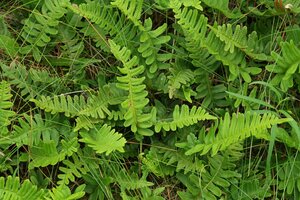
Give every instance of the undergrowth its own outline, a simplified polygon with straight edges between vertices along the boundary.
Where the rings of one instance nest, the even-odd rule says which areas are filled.
[[[148,0],[8,0],[0,3],[0,199],[6,200],[15,199],[52,199],[56,200],[77,199],[141,199],[145,200],[178,199],[186,200],[197,199],[213,200],[218,199],[246,200],[251,199],[300,199],[300,145],[299,106],[300,74],[300,30],[299,25],[300,1],[294,0]]]

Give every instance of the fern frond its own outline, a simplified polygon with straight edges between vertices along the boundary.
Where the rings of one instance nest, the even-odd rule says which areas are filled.
[[[51,1],[45,1],[42,7],[42,12],[37,11],[39,10],[34,10],[32,16],[25,20],[25,24],[23,28],[21,35],[24,39],[29,45],[23,48],[22,53],[26,54],[32,51],[34,57],[36,61],[40,61],[42,56],[39,47],[43,47],[47,45],[51,40],[51,35],[56,35],[58,32],[57,27],[59,23],[59,20],[67,11],[66,7],[70,4],[69,0],[55,0]]]
[[[256,47],[262,43],[258,40],[257,33],[254,31],[248,35],[247,34],[247,28],[246,26],[242,27],[238,25],[234,27],[230,24],[223,24],[222,26],[218,26],[216,27],[208,25],[210,28],[216,35],[221,41],[225,43],[224,50],[234,54],[235,48],[241,49],[240,50],[249,56],[255,59],[265,61],[265,60],[269,60],[271,59],[269,56],[262,52]]]
[[[74,190],[73,194],[71,191],[69,187],[65,185],[61,185],[57,187],[52,189],[52,191],[49,191],[49,195],[51,198],[46,197],[45,199],[48,200],[60,200],[64,199],[68,200],[72,200],[83,199],[81,198],[85,195],[85,191],[84,190],[86,185],[82,184],[84,185],[80,185]]]
[[[64,113],[67,117],[84,116],[96,118],[105,118],[106,115],[110,115],[109,109],[107,108],[109,103],[117,100],[119,98],[108,95],[108,91],[103,91],[105,90],[100,89],[98,95],[91,95],[86,101],[83,95],[78,96],[76,95],[72,97],[69,95],[66,96],[62,95],[52,97],[46,96],[41,96],[39,100],[37,99],[30,100],[35,103],[39,107],[47,112],[51,112],[52,114],[59,113]],[[110,99],[111,96],[114,99]]]
[[[41,115],[39,114],[33,115],[35,116],[30,116],[25,114],[22,118],[18,118],[18,123],[20,124],[13,126],[14,130],[11,135],[10,138],[11,142],[16,144],[18,146],[27,145],[31,147],[34,145],[37,145],[41,142],[45,140],[52,140],[57,141],[59,137],[59,128],[55,126],[56,124],[51,122],[50,119],[43,119]]]
[[[59,113],[63,113],[68,117],[72,117],[77,116],[80,111],[85,105],[86,107],[86,102],[84,96],[80,95],[80,96],[75,95],[73,98],[70,96],[58,95],[60,96],[54,96],[53,98],[48,96],[42,96],[41,95],[40,100],[34,99],[30,100],[36,104],[36,106],[46,111],[47,112],[51,112],[51,114]]]
[[[44,167],[50,165],[54,165],[61,161],[65,159],[66,156],[70,156],[75,152],[76,152],[79,147],[79,144],[77,140],[77,136],[69,141],[61,140],[61,144],[59,148],[57,148],[57,146],[54,140],[52,140],[41,142],[37,145],[31,148],[31,156],[32,162],[30,162],[28,168],[32,169],[35,167]]]
[[[123,148],[126,142],[125,138],[124,137],[109,126],[105,124],[100,129],[96,129],[96,128],[88,132],[83,131],[79,132],[82,137],[82,139],[78,140],[85,143],[92,148],[98,153],[100,154],[105,152],[107,156],[108,155],[112,152],[116,150],[121,152],[125,152]]]
[[[126,16],[129,19],[138,27],[139,27],[142,31],[143,27],[141,24],[140,20],[142,12],[143,0],[114,0],[111,4],[119,8]]]
[[[194,74],[192,71],[192,70],[179,66],[177,66],[170,69],[171,75],[170,74],[167,78],[169,79],[168,83],[169,93],[169,98],[172,99],[176,90],[180,89],[181,87],[185,86],[189,87],[189,83],[194,81]]]
[[[87,169],[86,171],[84,162],[81,161],[79,156],[77,154],[73,154],[71,157],[73,161],[68,160],[64,160],[62,163],[64,164],[64,168],[63,166],[59,167],[60,172],[61,172],[58,176],[59,180],[60,179],[57,183],[60,185],[67,185],[70,183],[68,182],[73,182],[75,181],[75,177],[80,178],[87,173]]]
[[[58,28],[58,42],[62,44],[60,47],[60,51],[61,51],[59,56],[61,57],[68,58],[74,60],[78,59],[84,49],[84,44],[82,40],[76,31],[68,25],[69,26],[63,25],[59,25]]]
[[[54,87],[58,91],[62,90],[63,86],[60,84],[61,80],[57,77],[52,77],[47,70],[39,70],[33,69],[27,70],[25,66],[21,64],[16,62],[11,62],[10,67],[0,62],[0,68],[1,66],[3,76],[6,77],[11,85],[16,85],[16,87],[20,89],[20,94],[25,100],[29,100],[30,98],[34,98],[38,95],[43,94],[50,94]]]
[[[229,102],[226,98],[227,94],[226,93],[227,88],[222,84],[214,85],[214,84],[210,77],[210,73],[208,72],[203,72],[203,69],[197,69],[194,73],[196,76],[196,81],[195,81],[198,85],[196,89],[197,93],[197,94],[194,99],[204,98],[201,105],[205,108],[212,107],[215,105],[219,107],[223,107],[228,106]]]
[[[128,177],[128,172],[126,172],[123,168],[121,171],[120,170],[116,176],[116,180],[119,185],[120,185],[122,191],[123,190],[131,190],[143,188],[151,186],[153,186],[153,183],[146,180],[145,177],[139,178],[137,174],[134,173],[129,175]]]
[[[245,140],[247,138],[253,136],[259,138],[268,140],[269,138],[268,130],[272,125],[279,124],[289,121],[289,119],[280,119],[276,116],[269,113],[266,113],[262,115],[255,113],[246,112],[248,113],[242,114],[243,113],[233,114],[231,118],[228,112],[225,116],[219,123],[217,135],[215,132],[216,126],[212,128],[206,136],[203,136],[203,142],[201,139],[201,143],[196,145],[187,151],[186,150],[186,155],[190,155],[196,153],[201,153],[202,156],[207,153],[211,150],[212,156],[216,155],[218,151],[222,151],[229,147],[230,145],[238,143]]]
[[[151,114],[143,114],[143,108],[149,103],[149,99],[145,97],[149,94],[146,90],[146,87],[143,82],[145,78],[142,74],[144,71],[144,65],[138,66],[139,62],[137,56],[131,57],[131,51],[124,47],[122,48],[111,40],[110,41],[111,51],[117,59],[121,61],[124,67],[118,67],[119,71],[125,76],[116,78],[120,82],[117,83],[117,87],[126,91],[128,91],[128,98],[120,105],[124,108],[128,110],[127,111],[124,116],[125,121],[124,124],[125,127],[131,126],[132,132],[137,132],[141,135],[151,135],[154,133],[148,128],[152,126],[151,119],[153,115]]]
[[[1,81],[0,84],[0,135],[5,136],[8,132],[7,126],[11,124],[11,119],[15,114],[15,112],[10,110],[12,108],[13,104],[10,100],[12,96],[10,92],[10,85],[5,81]]]
[[[289,41],[291,42],[283,42],[281,43],[282,55],[280,55],[274,52],[272,52],[272,56],[276,62],[275,64],[270,65],[266,66],[266,69],[271,72],[276,74],[274,78],[272,79],[271,83],[275,85],[280,85],[280,88],[284,91],[286,91],[294,85],[294,75],[297,70],[299,70],[300,58],[300,49],[295,45],[293,41]]]
[[[235,12],[230,10],[228,7],[229,5],[229,0],[216,1],[214,0],[202,0],[206,5],[210,7],[218,10],[222,12],[226,17],[234,19],[242,17],[242,13],[239,10],[235,9]]]
[[[11,37],[6,35],[1,35],[0,33],[0,49],[4,50],[5,54],[6,54],[11,58],[17,57],[16,56],[20,48],[16,40]]]
[[[179,172],[176,176],[187,188],[187,192],[178,192],[178,194],[183,200],[188,200],[186,197],[193,199],[201,197],[203,199],[211,199],[213,200],[220,199],[223,194],[222,190],[223,191],[228,189],[233,181],[237,181],[237,178],[241,178],[241,175],[235,171],[235,165],[231,162],[227,156],[216,155],[215,157],[208,159],[208,169],[200,174],[199,175],[195,174],[185,175]]]
[[[194,106],[190,109],[186,104],[181,107],[180,108],[177,104],[173,112],[173,118],[167,119],[162,119],[157,121],[155,125],[155,132],[160,132],[162,128],[166,131],[170,131],[170,130],[174,131],[178,128],[182,128],[185,126],[189,126],[198,123],[198,121],[207,120],[211,120],[216,119],[215,117],[207,113],[203,108]]]
[[[128,41],[132,41],[135,36],[136,38],[138,28],[134,24],[129,22],[124,15],[122,15],[110,6],[96,1],[92,1],[85,4],[81,4],[78,6],[74,4],[70,7],[73,12],[78,14],[90,20],[96,24],[108,34],[113,37],[115,41],[123,45],[127,45]],[[91,35],[94,39],[101,37],[103,33],[99,32],[97,27],[92,26],[89,31],[88,35]],[[101,43],[105,42],[106,44],[103,46],[108,46],[107,42],[104,37],[99,39]],[[85,33],[85,29],[81,31]]]
[[[143,31],[140,37],[140,45],[138,49],[138,50],[145,59],[145,63],[150,66],[149,72],[153,74],[154,73],[159,69],[164,69],[168,68],[169,64],[165,63],[166,61],[171,59],[173,55],[169,54],[165,54],[157,53],[161,50],[161,45],[166,43],[172,38],[169,36],[162,36],[162,34],[166,31],[167,25],[168,24],[163,24],[163,25],[154,30],[152,30],[152,22],[151,18],[149,18],[145,20],[145,31]]]
[[[300,175],[299,177],[300,169],[299,165],[300,163],[300,159],[299,155],[294,155],[294,157],[288,157],[286,161],[276,170],[278,170],[277,173],[279,183],[277,183],[280,190],[286,191],[286,193],[290,195],[293,194],[295,195],[296,194],[300,191],[300,189],[298,186],[300,183]]]
[[[15,177],[9,176],[5,179],[4,177],[0,177],[0,199],[5,200],[17,199],[22,200],[34,199],[37,200],[42,200],[46,193],[43,189],[39,189],[28,180],[25,180],[21,185],[19,177]]]

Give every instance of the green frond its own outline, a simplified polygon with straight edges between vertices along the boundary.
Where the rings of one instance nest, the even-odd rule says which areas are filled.
[[[279,188],[277,188],[284,191],[288,194],[291,195],[296,195],[300,190],[299,186],[300,184],[300,175],[299,177],[300,171],[300,159],[299,155],[295,155],[295,157],[288,157],[288,159],[284,162],[282,164],[277,171],[277,173],[279,184],[277,183]]]
[[[12,58],[16,57],[20,47],[19,46],[16,40],[11,37],[6,35],[1,35],[0,33],[0,49],[4,50],[5,54],[7,54],[10,58],[14,59]]]
[[[217,118],[207,113],[203,108],[194,106],[190,109],[187,105],[184,105],[180,107],[176,105],[173,112],[173,117],[168,119],[161,119],[156,122],[155,127],[155,131],[160,133],[161,129],[162,129],[166,131],[170,131],[170,130],[174,131],[178,128],[182,128],[185,126],[189,126],[198,123],[199,121],[206,120],[213,120]]]
[[[121,134],[117,132],[109,126],[105,124],[99,129],[96,128],[89,131],[90,132],[81,131],[80,134],[82,138],[82,139],[78,140],[85,143],[92,148],[98,153],[100,154],[105,152],[108,156],[111,152],[115,151],[124,152],[123,148],[126,142],[126,140]]]
[[[100,30],[96,27],[89,27],[89,31],[84,28],[81,32],[85,33],[87,31],[87,35],[88,35],[100,42],[98,45],[104,44],[105,49],[107,48],[108,44],[106,40],[107,39],[102,37],[108,34],[115,39],[114,40],[123,45],[125,45],[135,37],[136,37],[137,31],[138,30],[133,23],[128,22],[128,21],[124,15],[119,15],[121,14],[114,9],[109,5],[95,1],[92,1],[85,4],[81,4],[78,6],[74,3],[70,8],[72,11],[89,20],[99,26]],[[104,29],[104,34],[103,32]]]
[[[274,52],[272,52],[272,56],[276,62],[277,63],[266,66],[266,69],[272,73],[276,74],[272,80],[271,83],[275,85],[280,85],[280,88],[284,91],[286,91],[294,85],[294,80],[296,71],[299,70],[300,58],[300,49],[295,45],[293,41],[289,41],[291,42],[282,42],[280,46],[282,51],[281,55],[278,54]]]
[[[164,53],[166,54],[159,53],[160,49],[161,51],[161,46],[166,43],[172,38],[169,36],[161,35],[166,31],[167,25],[168,24],[163,24],[163,25],[154,30],[152,30],[152,22],[151,18],[149,18],[145,20],[145,26],[144,24],[145,29],[140,36],[140,45],[137,52],[141,53],[141,54],[143,58],[144,56],[146,65],[150,66],[149,72],[153,74],[154,73],[159,69],[167,69],[169,65],[165,62],[169,60],[173,57],[171,54]]]
[[[54,165],[61,161],[65,159],[66,156],[70,156],[75,152],[77,152],[78,147],[79,149],[79,144],[77,140],[77,136],[69,141],[61,140],[61,144],[58,148],[54,140],[52,140],[41,142],[37,145],[32,147],[30,153],[30,157],[32,160],[29,164],[29,168],[32,169],[35,167],[44,167],[50,165]]]
[[[142,12],[143,0],[113,0],[113,2],[111,2],[112,5],[118,7],[126,16],[129,19],[138,27],[142,29],[143,27],[141,24],[140,20]]]
[[[68,182],[73,182],[75,181],[75,177],[78,178],[80,178],[87,173],[87,170],[85,169],[85,165],[80,158],[77,154],[74,154],[71,156],[72,160],[63,160],[63,162],[62,162],[64,166],[59,167],[60,173],[59,175],[58,173],[58,178],[60,179],[57,183],[60,185],[67,185],[70,183]]]
[[[18,123],[20,124],[13,126],[14,130],[10,136],[9,139],[10,141],[20,147],[23,145],[27,145],[31,147],[34,145],[38,145],[40,142],[48,140],[52,140],[57,141],[59,137],[59,127],[48,118],[43,119],[41,115],[36,113],[33,117],[28,115],[24,114],[23,118],[18,118]]]
[[[217,106],[218,107],[223,107],[228,106],[230,102],[226,98],[227,94],[226,93],[227,88],[223,85],[225,84],[220,84],[214,85],[213,80],[211,80],[208,72],[203,72],[203,69],[198,69],[193,73],[197,76],[195,81],[198,85],[196,89],[197,93],[197,94],[194,99],[203,99],[201,106],[205,108]]]
[[[261,51],[261,50],[256,47],[260,45],[260,41],[258,39],[257,33],[254,31],[248,35],[247,34],[247,28],[246,26],[242,27],[240,25],[234,26],[230,24],[223,24],[222,26],[218,26],[216,27],[208,25],[209,27],[216,35],[221,41],[225,43],[224,50],[234,54],[235,48],[241,49],[240,50],[249,56],[255,59],[264,61],[266,60],[270,60],[269,56],[262,52]]]
[[[15,116],[15,112],[11,110],[13,104],[10,100],[12,96],[10,92],[10,85],[5,81],[1,81],[0,84],[0,135],[5,136],[8,132],[7,126],[11,124],[12,117]]]
[[[62,44],[60,47],[60,55],[58,56],[70,59],[75,60],[79,58],[81,54],[84,49],[84,43],[82,39],[78,33],[72,28],[71,29],[70,25],[61,25],[61,23],[58,27],[58,31],[57,42],[61,43]]]
[[[166,78],[170,79],[168,81],[169,94],[169,98],[172,99],[176,90],[177,90],[184,87],[185,86],[189,87],[189,83],[194,81],[194,74],[191,70],[179,65],[176,66],[170,69],[171,75],[170,75]]]
[[[80,185],[75,189],[73,193],[71,191],[69,187],[65,185],[61,185],[57,187],[52,189],[52,191],[49,191],[49,195],[51,198],[46,197],[45,199],[48,200],[64,200],[62,199],[69,200],[73,200],[82,199],[83,196],[84,198],[85,193],[84,188],[85,190],[86,185],[82,184],[83,185]]]
[[[229,8],[229,0],[216,1],[214,0],[202,0],[202,2],[206,4],[206,5],[210,7],[218,10],[223,13],[226,17],[234,19],[239,18],[243,16],[241,12],[240,11],[236,9],[233,11],[232,12]]]
[[[118,184],[120,185],[122,191],[123,190],[132,190],[144,188],[155,185],[153,183],[146,180],[145,177],[139,178],[137,174],[135,173],[129,175],[127,174],[129,173],[122,169],[123,170],[119,171],[115,178]]]
[[[203,138],[201,141],[201,143],[196,145],[187,151],[186,150],[186,155],[190,155],[195,153],[199,153],[202,155],[207,154],[211,150],[212,156],[216,155],[218,151],[222,151],[229,147],[230,145],[238,143],[252,136],[256,137],[256,138],[269,140],[270,136],[267,130],[272,127],[272,125],[280,124],[289,121],[289,119],[280,119],[276,116],[268,113],[261,115],[254,113],[246,112],[248,113],[242,114],[243,113],[233,114],[231,118],[228,112],[223,119],[221,119],[219,125],[211,128],[207,135],[202,136]],[[218,133],[216,133],[216,128],[218,128]]]
[[[196,174],[185,175],[181,173],[179,173],[175,176],[187,187],[187,191],[183,192],[179,190],[178,194],[182,199],[186,200],[191,199],[195,199],[196,197],[200,197],[204,199],[214,200],[219,199],[224,195],[223,191],[227,190],[231,186],[233,181],[238,181],[236,180],[242,176],[235,171],[235,165],[230,162],[229,157],[225,156],[217,155],[216,156],[208,159],[209,166],[202,173]]]
[[[69,0],[55,0],[51,1],[44,1],[41,12],[36,9],[34,10],[32,15],[27,19],[25,20],[25,24],[23,28],[23,32],[20,34],[23,38],[29,45],[21,48],[21,53],[26,54],[32,51],[35,60],[39,62],[41,60],[42,54],[39,49],[39,48],[47,45],[51,40],[51,36],[58,33],[57,27],[59,23],[59,19],[67,12],[67,7],[70,3]]]
[[[124,116],[125,121],[124,124],[125,127],[131,126],[132,132],[137,132],[141,135],[146,135],[148,136],[154,133],[148,128],[152,126],[151,119],[154,114],[143,114],[143,108],[148,105],[149,99],[145,97],[147,97],[148,93],[146,90],[146,86],[143,82],[145,78],[142,74],[144,71],[144,66],[142,65],[138,66],[139,62],[138,57],[135,56],[131,57],[131,51],[125,47],[122,48],[111,40],[110,41],[111,51],[117,59],[121,61],[123,65],[122,67],[118,67],[119,71],[125,75],[121,77],[117,77],[118,82],[116,86],[123,90],[128,91],[128,95],[127,99],[121,103],[122,108],[127,109],[127,111]]]
[[[100,88],[97,95],[90,95],[87,99],[82,95],[76,95],[72,97],[69,95],[62,95],[51,97],[47,96],[47,97],[41,95],[40,99],[32,99],[31,101],[35,103],[39,107],[47,112],[51,112],[52,114],[59,113],[64,113],[68,117],[83,116],[97,118],[104,118],[108,115],[110,115],[110,112],[108,108],[108,103],[114,104],[117,100],[117,103],[121,97],[121,101],[123,96],[114,96],[114,94],[109,94],[109,90],[106,91]]]
[[[25,100],[29,100],[30,98],[34,98],[38,95],[43,94],[48,94],[52,93],[53,88],[58,91],[62,90],[63,86],[60,84],[61,80],[57,77],[51,76],[49,72],[45,70],[41,70],[31,69],[27,70],[25,66],[21,64],[16,62],[11,62],[10,67],[0,62],[0,66],[2,70],[2,75],[7,78],[10,84],[15,86],[20,89],[20,94]]]
[[[93,128],[95,128],[95,124],[99,123],[103,120],[84,116],[79,116],[75,119],[76,123],[76,126],[74,128],[74,132],[76,132],[81,129],[89,130]]]
[[[28,180],[25,180],[21,185],[19,177],[15,177],[9,176],[5,179],[4,177],[0,177],[0,199],[5,200],[17,199],[20,200],[28,200],[30,199],[41,200],[43,199],[45,195],[45,191],[43,189],[39,189]]]
[[[30,100],[36,104],[36,106],[52,114],[60,113],[64,113],[67,117],[72,117],[77,116],[82,109],[82,108],[86,106],[86,102],[84,96],[80,95],[81,96],[74,95],[76,96],[72,97],[70,95],[64,96],[66,95],[60,95],[58,96],[51,97],[47,96],[42,96],[41,95],[40,100],[34,99]]]

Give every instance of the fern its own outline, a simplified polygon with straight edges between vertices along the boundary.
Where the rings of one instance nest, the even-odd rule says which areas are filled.
[[[51,76],[49,72],[45,70],[41,70],[31,69],[27,70],[25,66],[20,63],[16,62],[11,62],[10,66],[0,63],[1,68],[3,72],[3,76],[7,78],[9,83],[12,85],[16,85],[20,90],[20,94],[25,100],[29,100],[30,98],[34,98],[38,95],[43,94],[48,94],[53,93],[54,89],[58,92],[63,90],[63,86],[61,85],[61,81],[59,77],[55,77]]]
[[[52,1],[45,1],[42,7],[42,14],[38,10],[34,10],[32,16],[25,20],[25,24],[21,35],[24,39],[29,45],[21,49],[22,53],[26,54],[32,51],[34,57],[36,61],[40,61],[42,56],[40,51],[38,47],[43,47],[47,45],[51,40],[51,35],[56,35],[58,32],[57,27],[59,23],[59,20],[67,11],[66,7],[70,4],[69,0],[63,0],[61,1],[57,0]]]
[[[215,117],[209,114],[203,109],[201,107],[197,108],[198,107],[194,106],[190,109],[187,105],[184,105],[180,108],[177,104],[173,112],[173,118],[165,119],[161,119],[156,122],[155,127],[155,131],[160,133],[161,129],[163,129],[167,131],[171,130],[174,131],[178,128],[182,128],[185,126],[189,126],[194,124],[202,120],[209,120],[216,119]]]
[[[209,133],[205,136],[201,136],[201,143],[194,146],[186,152],[186,155],[190,155],[196,153],[201,153],[202,156],[210,151],[212,156],[216,155],[218,151],[222,151],[229,147],[230,145],[238,143],[242,141],[251,136],[255,136],[256,138],[260,138],[268,140],[270,136],[267,129],[274,125],[283,123],[289,121],[289,119],[280,119],[274,115],[266,113],[261,116],[255,113],[251,114],[249,111],[245,114],[240,113],[236,114],[233,114],[231,118],[227,112],[223,120],[221,120],[219,125],[214,127],[210,129]],[[217,127],[218,129],[218,134],[215,133]],[[182,144],[178,143],[177,145],[181,146]]]
[[[8,127],[11,123],[12,117],[15,116],[15,112],[10,110],[12,108],[13,104],[13,103],[8,100],[10,100],[12,96],[10,93],[10,86],[7,82],[3,81],[1,81],[0,84],[0,135],[5,136],[8,132],[8,130],[7,125]]]
[[[167,24],[164,24],[156,29],[157,30],[151,30],[152,28],[152,21],[149,17],[145,22],[145,31],[143,31],[140,37],[140,42],[141,42],[139,47],[138,50],[145,59],[145,63],[149,66],[150,66],[149,72],[153,74],[154,73],[159,69],[164,69],[168,68],[169,64],[165,63],[166,61],[171,59],[173,55],[169,54],[162,54],[158,53],[161,48],[161,45],[168,42],[171,39],[170,36],[162,36],[162,33],[166,32]]]
[[[59,42],[63,44],[60,49],[61,52],[59,56],[61,57],[65,57],[70,59],[74,59],[74,60],[80,57],[81,54],[84,49],[84,44],[82,40],[76,31],[75,30],[69,27],[72,25],[70,21],[68,26],[64,25],[59,25],[58,28],[58,41],[56,42]]]
[[[199,174],[190,174],[187,176],[180,173],[176,175],[179,180],[187,187],[187,191],[184,192],[180,191],[177,192],[180,197],[185,200],[190,199],[195,199],[196,197],[205,199],[209,199],[214,200],[222,198],[224,195],[223,191],[225,191],[230,187],[232,183],[238,180],[242,176],[237,172],[235,170],[235,164],[233,164],[233,160],[231,160],[232,156],[224,154],[226,155],[217,155],[214,157],[208,158],[209,167]]]
[[[71,200],[82,199],[80,198],[84,197],[85,193],[84,188],[85,190],[85,185],[83,184],[84,185],[79,185],[72,194],[70,188],[65,185],[58,186],[57,188],[53,188],[52,191],[49,191],[49,195],[51,198],[46,197],[45,199],[48,200],[59,200],[66,199]]]
[[[124,152],[123,148],[126,142],[125,138],[120,134],[110,127],[105,124],[99,130],[95,129],[94,129],[88,133],[83,131],[79,133],[82,137],[82,139],[78,140],[85,143],[92,148],[98,153],[100,154],[105,152],[107,156],[108,155],[113,151],[118,150],[116,151]]]
[[[73,182],[75,181],[75,177],[78,178],[80,178],[87,173],[87,169],[86,171],[84,164],[80,159],[80,157],[79,158],[77,154],[74,154],[70,157],[72,157],[73,162],[69,160],[64,160],[62,163],[64,164],[64,168],[63,166],[59,167],[59,169],[61,172],[58,176],[58,177],[60,180],[58,182],[59,185],[67,185],[70,183],[68,182]],[[78,155],[81,156],[80,154]]]
[[[276,62],[277,63],[266,66],[266,69],[271,72],[276,74],[274,78],[272,79],[271,83],[275,85],[280,85],[280,88],[284,91],[286,91],[293,86],[294,82],[294,75],[298,69],[300,62],[300,51],[294,43],[293,41],[289,42],[282,42],[281,45],[282,51],[282,55],[280,55],[274,52],[272,52],[272,56]]]
[[[242,51],[249,56],[255,59],[262,60],[270,60],[271,58],[264,53],[259,51],[261,51],[265,49],[260,50],[255,46],[259,46],[261,42],[259,42],[258,37],[256,32],[254,31],[250,34],[247,37],[247,27],[242,27],[238,25],[234,27],[230,24],[223,25],[216,28],[213,26],[208,25],[210,28],[216,35],[221,41],[225,43],[224,49],[225,51],[229,51],[230,53],[234,53],[236,47]]]
[[[37,99],[30,100],[35,103],[39,107],[47,112],[51,112],[52,114],[59,113],[64,113],[67,117],[84,116],[96,118],[104,118],[108,115],[110,115],[110,112],[108,108],[108,104],[114,104],[119,101],[123,99],[122,96],[113,96],[116,94],[111,94],[109,90],[100,89],[97,95],[91,95],[86,101],[83,95],[78,96],[76,95],[72,97],[69,95],[65,96],[63,95],[51,97],[47,96],[41,96],[39,100]]]
[[[32,99],[32,103],[33,102],[39,107],[47,112],[51,112],[51,114],[60,113],[64,113],[68,117],[72,117],[78,115],[79,111],[86,105],[86,101],[82,95],[79,96],[75,95],[72,99],[72,97],[68,95],[68,96],[61,95],[59,96],[54,96],[53,99],[50,97],[41,96],[40,100]]]
[[[136,189],[145,188],[151,186],[153,186],[153,183],[146,180],[145,177],[139,178],[136,173],[134,173],[129,176],[125,170],[121,170],[116,174],[116,178],[115,178],[118,184],[120,184],[120,186],[121,190],[125,191],[126,190],[132,190]]]
[[[151,119],[153,114],[143,114],[143,108],[147,105],[149,101],[146,97],[148,93],[145,89],[146,87],[143,83],[145,77],[139,77],[144,71],[144,67],[143,65],[136,67],[139,63],[137,57],[135,56],[131,58],[131,52],[125,47],[121,48],[120,46],[116,44],[112,41],[109,41],[111,48],[112,52],[118,60],[122,61],[124,67],[119,67],[120,72],[126,76],[121,77],[117,77],[118,82],[117,87],[129,92],[127,99],[121,104],[123,108],[128,109],[124,116],[125,121],[124,124],[125,127],[131,126],[132,132],[137,132],[141,135],[145,135],[149,136],[154,133],[148,128],[152,126],[150,119]]]
[[[78,138],[73,138],[73,139],[69,141],[61,140],[61,144],[59,148],[57,146],[53,140],[42,142],[41,142],[37,145],[31,148],[31,157],[32,161],[29,164],[29,168],[32,169],[35,167],[44,167],[50,165],[54,165],[61,161],[65,159],[66,156],[70,156],[75,152],[77,152],[78,147],[79,149],[79,145],[77,139]],[[46,157],[44,156],[47,155]]]
[[[18,177],[7,176],[6,181],[4,177],[0,177],[0,198],[3,200],[17,199],[22,200],[34,199],[39,200],[44,198],[45,192],[43,189],[39,189],[28,180],[25,180],[21,185],[20,180]]]
[[[239,10],[235,9],[235,11],[231,11],[228,7],[229,3],[229,0],[223,0],[219,2],[212,0],[202,0],[206,5],[210,7],[218,10],[222,12],[226,17],[231,18],[238,18],[242,17],[242,14]]]
[[[7,35],[1,35],[0,33],[0,49],[4,50],[5,54],[7,54],[10,58],[14,58],[17,55],[20,48],[16,40],[11,37]]]
[[[120,15],[117,11],[110,6],[96,1],[93,1],[86,4],[81,4],[78,6],[74,4],[70,7],[73,12],[78,14],[90,20],[96,24],[108,34],[113,37],[115,41],[123,45],[125,45],[136,37],[137,32],[137,28],[134,24],[127,21],[124,15]],[[96,32],[89,32],[88,35],[91,35],[94,39],[99,38],[95,41],[99,41],[100,36],[100,41],[99,45],[105,41],[104,49],[106,49],[108,45],[106,40],[101,36],[101,31],[99,32],[95,26],[95,29],[92,25],[90,31],[94,30]],[[84,32],[86,30],[81,30]]]
[[[279,189],[285,191],[289,195],[294,194],[291,196],[294,196],[300,189],[298,186],[300,183],[300,178],[299,174],[300,170],[299,165],[299,155],[295,155],[295,157],[293,158],[288,158],[280,167],[277,171],[277,175],[279,179]]]
[[[141,17],[142,11],[143,0],[114,0],[111,4],[118,7],[136,26],[141,28],[142,30],[141,22],[139,21]]]
[[[51,122],[49,117],[46,117],[44,120],[40,114],[33,115],[35,116],[33,117],[25,114],[22,118],[18,118],[18,121],[19,125],[15,125],[13,126],[14,130],[11,135],[10,137],[11,143],[15,143],[18,146],[27,145],[31,147],[34,145],[38,145],[40,142],[48,140],[58,141],[59,136],[59,132],[61,128],[61,127],[56,124],[55,125],[55,121]]]
[[[169,98],[172,99],[176,90],[180,89],[180,88],[185,86],[189,87],[189,83],[192,83],[194,80],[194,76],[193,72],[189,69],[187,69],[182,66],[178,65],[179,66],[170,69],[171,75],[167,77],[169,79],[168,83],[169,93]]]

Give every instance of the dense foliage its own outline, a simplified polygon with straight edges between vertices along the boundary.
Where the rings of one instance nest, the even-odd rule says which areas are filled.
[[[0,199],[52,199],[56,200],[77,199],[141,199],[145,200],[178,199],[188,200],[195,199],[213,200],[218,199],[244,200],[249,199],[300,199],[300,157],[298,153],[300,146],[299,100],[300,80],[300,1],[296,0],[103,0],[7,0],[0,3]]]

